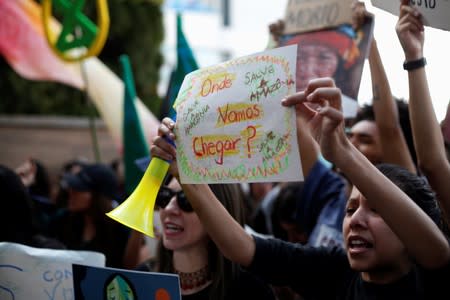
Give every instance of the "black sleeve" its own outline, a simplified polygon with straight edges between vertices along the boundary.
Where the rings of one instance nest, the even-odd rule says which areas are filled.
[[[345,282],[351,275],[351,270],[345,252],[339,248],[316,248],[290,243],[275,239],[262,239],[254,236],[256,246],[254,258],[248,270],[274,286],[288,286],[304,297],[310,296],[314,296],[314,298],[333,299],[343,287]]]
[[[235,281],[230,292],[231,293],[227,295],[226,299],[241,300],[253,299],[264,300],[275,300],[276,298],[274,293],[270,285],[260,278],[249,272],[240,268],[239,276]]]

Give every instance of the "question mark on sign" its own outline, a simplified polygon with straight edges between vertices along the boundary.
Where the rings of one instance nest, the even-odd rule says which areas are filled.
[[[251,158],[251,140],[255,138],[256,134],[257,131],[255,126],[249,125],[251,126],[247,126],[246,130],[247,140],[247,150],[248,158]]]

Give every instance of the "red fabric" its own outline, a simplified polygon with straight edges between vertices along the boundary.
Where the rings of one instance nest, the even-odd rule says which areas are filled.
[[[334,30],[328,30],[326,31],[320,31],[305,33],[295,36],[289,40],[287,44],[298,44],[299,46],[307,44],[312,45],[322,45],[326,47],[330,48],[336,52],[345,62],[344,67],[348,68],[352,66],[356,60],[357,55],[355,55],[358,50],[356,43],[352,38],[344,33],[339,32]]]
[[[43,33],[43,23],[41,17],[41,9],[39,5],[33,1],[27,0],[0,0],[0,53],[17,73],[26,79],[35,80],[46,80],[57,81],[81,89],[85,88],[80,73],[74,70],[78,65],[64,63],[51,50]]]

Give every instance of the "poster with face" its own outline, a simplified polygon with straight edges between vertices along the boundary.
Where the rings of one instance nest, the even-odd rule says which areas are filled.
[[[147,299],[164,300],[181,300],[179,280],[178,275],[174,274],[147,272],[143,272],[128,270],[103,267],[96,267],[73,264],[72,268],[73,272],[73,282],[75,299],[90,300],[95,300],[99,299],[112,300],[122,299],[127,300]]]
[[[368,54],[373,36],[373,28],[374,24],[372,16],[366,18],[366,21],[361,28],[355,31],[350,25],[342,25],[336,28],[290,35],[284,35],[281,39],[280,46],[297,44],[298,48],[297,57],[296,90],[301,92],[305,88],[310,80],[321,77],[332,77],[345,96],[353,100],[357,104],[356,100],[358,96],[359,88],[365,60]]]

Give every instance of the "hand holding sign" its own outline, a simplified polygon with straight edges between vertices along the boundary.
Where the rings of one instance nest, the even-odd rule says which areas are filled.
[[[424,25],[430,26],[436,28],[446,30],[450,30],[450,24],[448,20],[450,13],[450,2],[447,0],[410,0],[408,5],[415,7],[419,11],[423,18]],[[372,5],[379,8],[398,16],[399,14],[400,1],[371,0]]]
[[[396,31],[400,42],[404,51],[405,55],[406,61],[413,61],[419,59],[423,57],[424,35],[423,23],[422,22],[421,15],[417,13],[417,10],[407,5],[407,0],[402,1],[406,4],[401,5],[399,18],[396,27]]]

